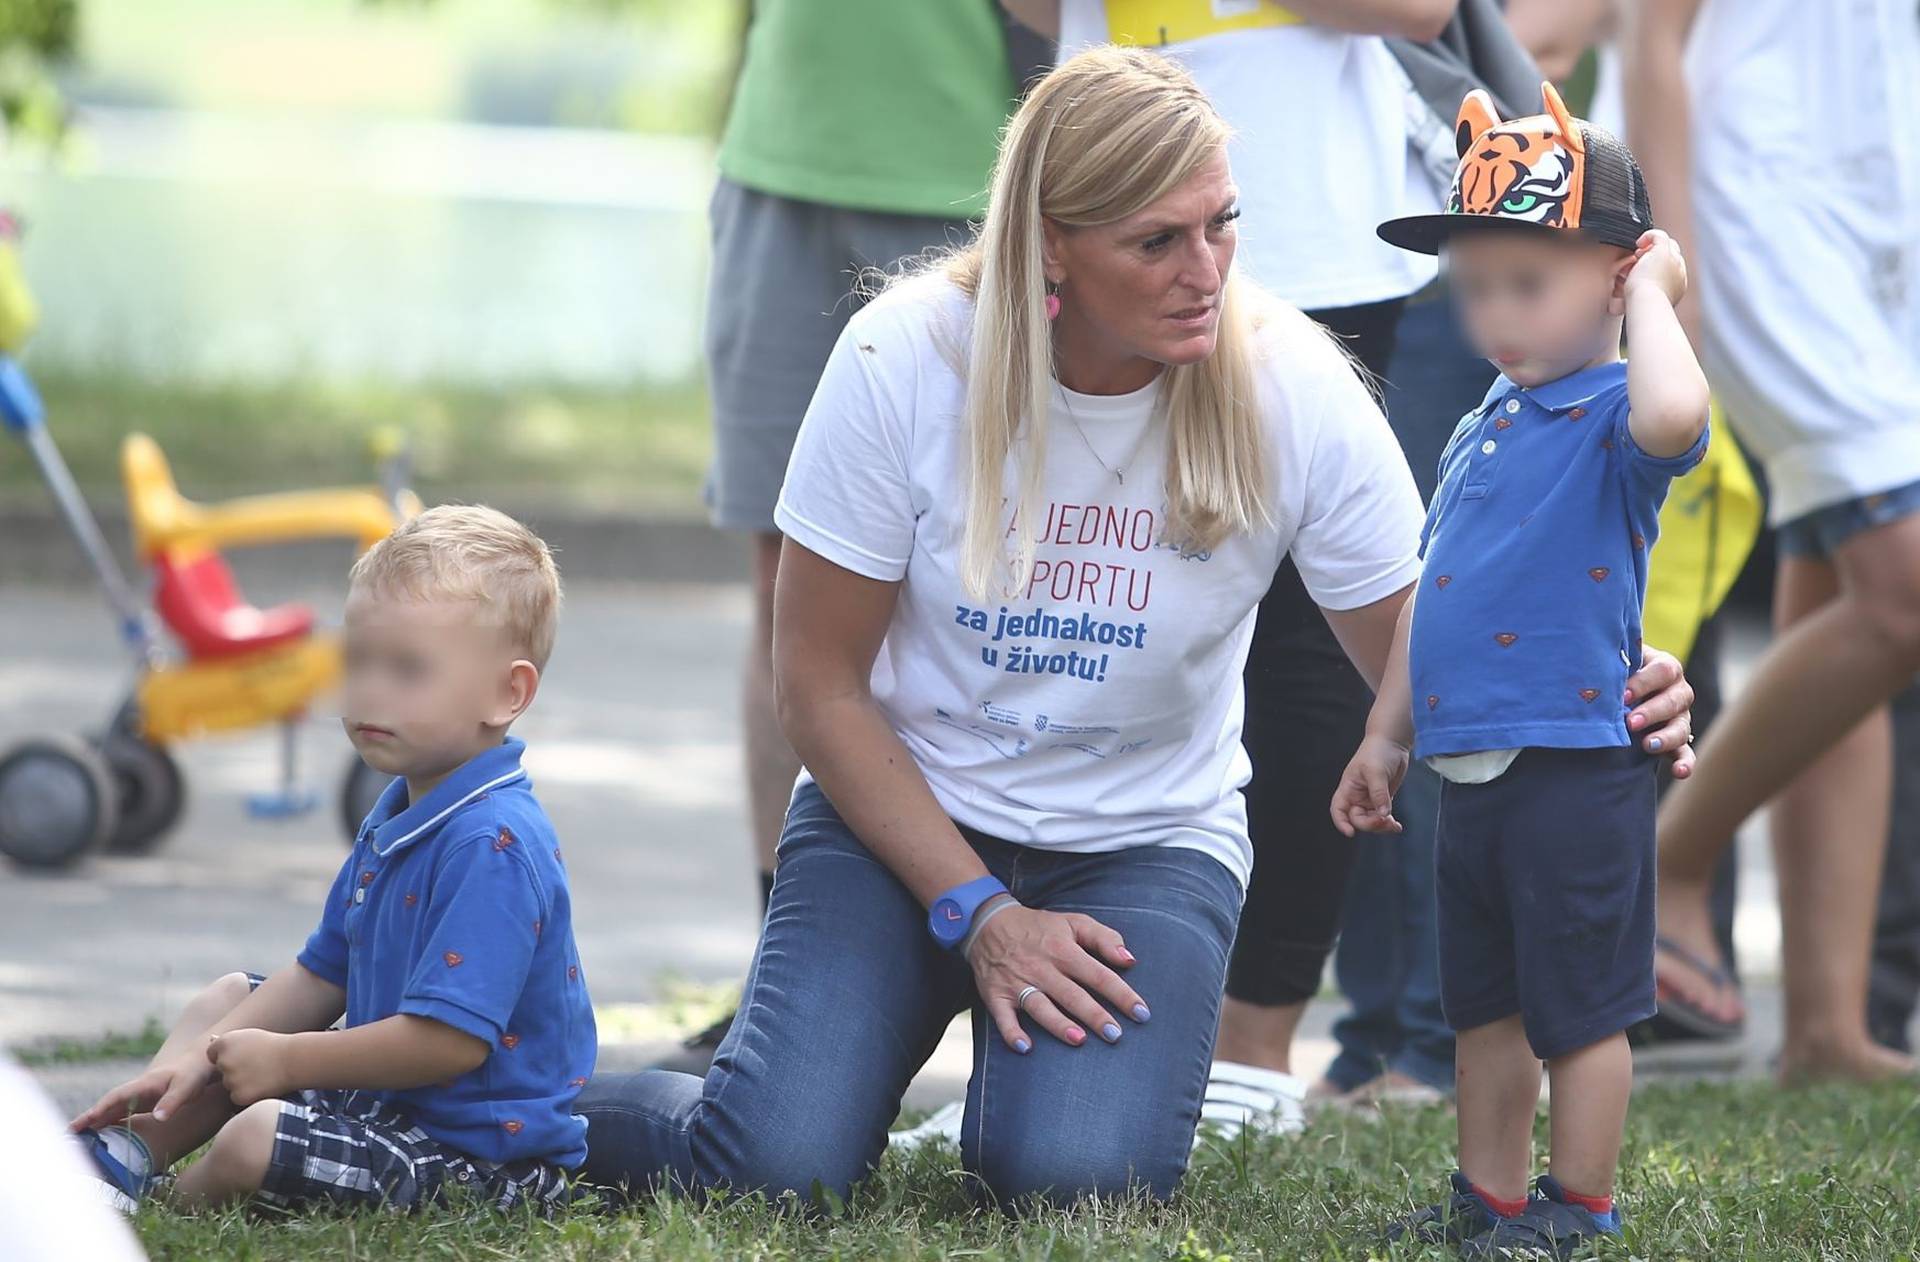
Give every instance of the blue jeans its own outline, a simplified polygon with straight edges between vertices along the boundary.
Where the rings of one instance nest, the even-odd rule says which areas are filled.
[[[1325,1076],[1341,1090],[1351,1090],[1390,1070],[1449,1093],[1453,1090],[1454,1039],[1440,1005],[1433,856],[1439,785],[1436,773],[1416,763],[1395,801],[1395,812],[1406,830],[1400,835],[1359,835],[1353,843],[1358,853],[1343,916],[1343,931],[1334,961],[1336,982],[1351,1008],[1332,1028],[1340,1050]]]
[[[842,1198],[880,1160],[906,1088],[959,1010],[973,1009],[973,1068],[966,1099],[961,1156],[978,1189],[1002,1201],[1042,1193],[1057,1201],[1141,1189],[1165,1199],[1184,1172],[1209,1070],[1226,965],[1243,896],[1236,880],[1217,860],[1195,851],[1152,846],[1091,855],[1042,850],[968,834],[985,865],[1030,908],[1084,913],[1121,933],[1138,961],[1126,975],[1153,1013],[1146,1024],[1117,1017],[1125,1032],[1116,1044],[1064,1045],[1029,1022],[1033,1051],[1021,1056],[1006,1046],[976,1000],[972,972],[962,957],[937,947],[926,929],[925,911],[898,879],[861,844],[817,786],[798,790],[785,823],[768,915],[736,1018],[705,1079],[658,1070],[594,1079],[575,1106],[590,1122],[585,1182],[642,1191],[663,1185],[813,1197],[816,1185]]]

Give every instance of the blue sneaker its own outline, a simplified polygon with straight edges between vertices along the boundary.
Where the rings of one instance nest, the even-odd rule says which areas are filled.
[[[1490,1230],[1501,1220],[1474,1189],[1470,1181],[1457,1169],[1449,1176],[1453,1192],[1448,1201],[1428,1206],[1391,1224],[1386,1231],[1387,1241],[1411,1240],[1426,1244],[1461,1244]]]
[[[104,1131],[87,1130],[77,1133],[76,1137],[91,1162],[99,1183],[100,1195],[105,1202],[123,1213],[131,1214],[148,1192],[153,1179],[151,1155],[143,1139],[126,1127],[111,1127]]]
[[[1619,1235],[1621,1218],[1617,1207],[1603,1216],[1568,1201],[1563,1187],[1550,1175],[1541,1175],[1536,1181],[1535,1192],[1524,1211],[1516,1217],[1497,1220],[1490,1229],[1468,1240],[1462,1248],[1462,1256],[1471,1259],[1569,1259],[1582,1246],[1602,1235]]]

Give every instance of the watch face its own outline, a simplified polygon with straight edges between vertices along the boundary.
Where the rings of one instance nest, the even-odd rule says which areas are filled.
[[[967,921],[959,903],[949,897],[937,900],[930,911],[930,922],[934,935],[942,941],[953,941],[963,936]]]

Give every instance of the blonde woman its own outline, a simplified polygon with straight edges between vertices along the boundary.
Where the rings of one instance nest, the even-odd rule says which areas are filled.
[[[769,913],[736,1022],[705,1080],[657,1071],[594,1082],[583,1095],[593,1182],[843,1194],[879,1160],[906,1087],[956,1012],[972,1009],[975,1057],[962,1134],[963,1163],[994,1198],[1171,1191],[1185,1168],[1209,1066],[1229,952],[1249,870],[1240,678],[1257,604],[1288,554],[1362,673],[1377,680],[1416,561],[1421,505],[1393,435],[1337,346],[1308,319],[1232,277],[1237,211],[1222,122],[1184,72],[1151,53],[1105,48],[1067,60],[1035,88],[1005,133],[979,242],[898,283],[850,320],[805,417],[776,516],[786,538],[775,601],[775,667],[785,730],[806,765],[787,817]],[[1671,658],[1658,657],[1636,680],[1655,729],[1682,746],[1688,693]]]

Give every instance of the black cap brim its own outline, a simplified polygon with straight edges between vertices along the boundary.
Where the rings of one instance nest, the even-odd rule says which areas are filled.
[[[1377,235],[1387,243],[1401,249],[1429,255],[1437,255],[1446,236],[1464,216],[1444,213],[1431,213],[1418,215],[1403,216],[1380,223],[1376,229]]]
[[[1569,229],[1506,216],[1442,212],[1400,217],[1380,223],[1375,231],[1382,240],[1396,247],[1428,255],[1437,255],[1448,237],[1465,232],[1528,232],[1570,236],[1633,248],[1638,235],[1637,231],[1623,240],[1620,233],[1605,233],[1585,228]]]

